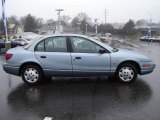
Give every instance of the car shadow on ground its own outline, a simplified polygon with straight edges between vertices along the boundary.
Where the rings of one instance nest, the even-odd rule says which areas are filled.
[[[15,120],[18,115],[17,113],[25,114],[25,112],[32,114],[31,117],[36,120],[35,116],[38,116],[39,118],[43,118],[47,115],[50,116],[54,116],[54,119],[63,120],[69,120],[78,118],[83,119],[91,120],[100,114],[101,114],[103,118],[103,114],[111,115],[118,114],[125,114],[129,111],[136,111],[140,106],[142,107],[146,105],[150,99],[152,95],[152,91],[150,87],[144,80],[138,79],[132,84],[127,84],[129,85],[119,83],[114,80],[109,80],[106,78],[52,78],[52,80],[47,81],[43,84],[38,86],[30,86],[23,84],[20,85],[10,92],[8,96],[8,104],[13,114],[15,113],[17,116],[12,115]]]

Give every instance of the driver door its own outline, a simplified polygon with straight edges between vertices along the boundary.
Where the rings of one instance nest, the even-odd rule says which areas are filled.
[[[86,76],[95,75],[105,75],[109,74],[110,68],[110,54],[106,52],[107,53],[103,53],[103,54],[99,52],[100,49],[104,49],[104,48],[97,44],[92,41],[85,38],[79,37],[70,37],[72,47],[73,51],[74,52],[71,52],[72,61],[73,69],[73,75],[78,76],[82,76],[82,75]]]

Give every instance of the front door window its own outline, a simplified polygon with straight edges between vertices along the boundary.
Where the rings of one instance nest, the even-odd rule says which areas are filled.
[[[95,43],[84,38],[78,37],[71,37],[71,41],[73,50],[73,52],[80,53],[99,53],[99,49],[102,48],[102,47]]]

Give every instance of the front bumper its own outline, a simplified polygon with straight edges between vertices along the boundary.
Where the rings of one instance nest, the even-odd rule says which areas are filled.
[[[11,74],[19,76],[19,67],[12,66],[7,63],[3,63],[3,70],[8,73]]]
[[[152,62],[142,62],[141,65],[141,73],[139,74],[143,75],[148,74],[152,72],[154,71],[152,70],[154,70],[156,65]]]
[[[149,73],[153,72],[154,69],[148,69],[146,70],[141,70],[141,75],[149,74]]]

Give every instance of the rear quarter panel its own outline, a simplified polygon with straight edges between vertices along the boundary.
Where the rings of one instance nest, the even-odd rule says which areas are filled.
[[[24,63],[29,62],[33,62],[38,63],[41,67],[41,65],[36,58],[34,54],[34,52],[30,51],[24,49],[19,47],[20,48],[15,48],[8,51],[6,52],[9,53],[13,54],[12,58],[9,60],[7,60],[7,63],[9,63],[9,65],[17,67],[19,67]]]

